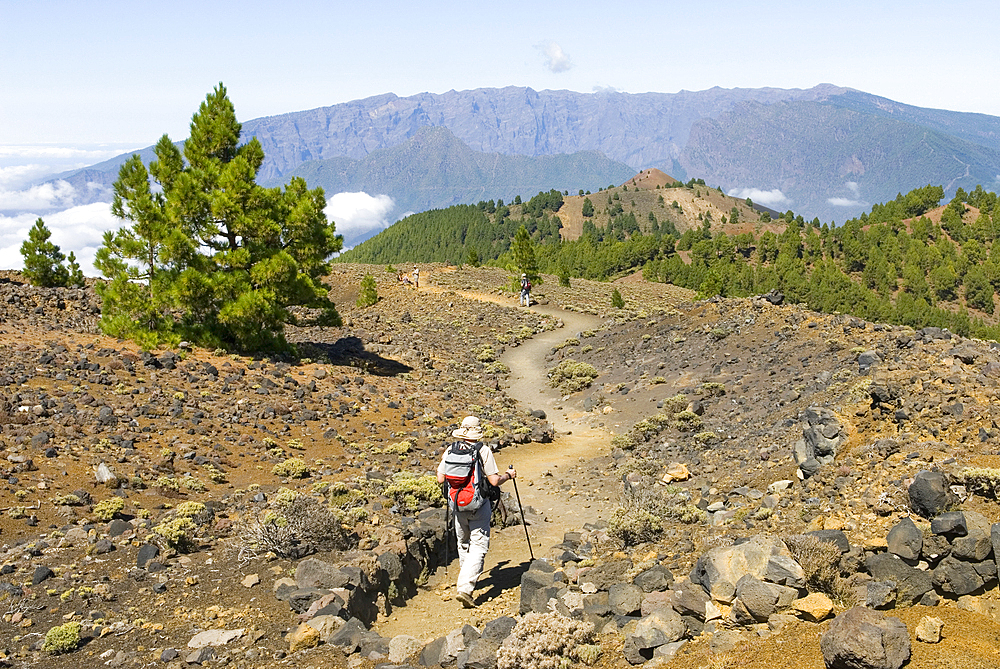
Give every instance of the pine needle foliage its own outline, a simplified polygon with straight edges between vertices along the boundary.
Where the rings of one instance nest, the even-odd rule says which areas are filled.
[[[135,339],[147,345],[184,338],[206,346],[245,351],[281,350],[287,348],[283,333],[284,323],[292,320],[288,307],[303,306],[319,310],[322,324],[339,324],[340,318],[319,280],[328,270],[327,258],[340,249],[342,241],[324,214],[326,202],[322,189],[309,190],[301,178],[292,178],[285,188],[264,188],[255,182],[265,156],[257,138],[239,145],[241,128],[224,86],[220,83],[207,97],[191,120],[190,136],[181,150],[165,134],[155,146],[156,159],[147,166],[134,154],[121,168],[115,185],[111,212],[128,224],[116,232],[107,231],[94,263],[107,280],[97,288],[103,300],[101,327],[109,335]]]

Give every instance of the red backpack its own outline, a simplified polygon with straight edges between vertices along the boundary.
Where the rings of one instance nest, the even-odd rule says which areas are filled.
[[[449,498],[455,509],[459,511],[473,512],[480,509],[487,497],[483,495],[485,476],[479,453],[480,443],[471,444],[463,441],[456,441],[449,446],[444,457],[444,474],[448,489]]]

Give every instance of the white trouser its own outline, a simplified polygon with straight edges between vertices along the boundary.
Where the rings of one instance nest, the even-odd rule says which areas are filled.
[[[480,509],[474,512],[455,512],[455,526],[460,569],[457,584],[457,591],[471,595],[475,588],[476,583],[483,570],[485,558],[489,548],[491,511],[490,503],[486,501]]]

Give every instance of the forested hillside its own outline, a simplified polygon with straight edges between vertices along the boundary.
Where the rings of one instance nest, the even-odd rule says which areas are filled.
[[[511,238],[522,224],[531,235],[538,271],[555,275],[608,280],[641,268],[647,280],[667,282],[699,291],[700,295],[747,296],[780,290],[787,300],[804,303],[816,311],[851,313],[867,320],[949,328],[956,333],[994,339],[1000,337],[995,291],[1000,290],[1000,214],[996,194],[978,187],[971,192],[961,190],[942,208],[943,187],[928,186],[911,191],[835,228],[788,211],[773,220],[768,212],[756,212],[744,201],[724,215],[711,215],[713,197],[721,204],[737,202],[695,181],[649,190],[626,186],[570,197],[541,193],[523,206],[490,202],[422,214],[400,222],[343,256],[351,262],[389,263],[407,261],[483,262],[518,269],[510,252]],[[561,223],[573,207],[578,207],[583,218],[579,234],[570,239]],[[639,203],[651,198],[657,204],[644,215]],[[689,203],[687,216],[680,217],[681,201]],[[705,210],[691,216],[696,202]],[[662,203],[661,216],[654,207]]]

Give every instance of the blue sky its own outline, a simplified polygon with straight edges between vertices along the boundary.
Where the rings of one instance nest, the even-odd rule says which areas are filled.
[[[34,221],[32,214],[54,211],[31,203],[71,204],[70,194],[30,192],[28,183],[39,174],[89,164],[127,149],[150,145],[165,131],[175,140],[185,138],[190,117],[213,86],[223,81],[241,120],[324,106],[388,92],[400,95],[513,85],[587,92],[606,87],[633,93],[744,87],[808,88],[822,82],[851,87],[913,105],[1000,115],[1000,38],[996,29],[994,1],[957,0],[953,2],[846,0],[837,3],[725,0],[709,3],[640,0],[617,6],[607,2],[404,2],[234,1],[0,0],[0,267],[19,265],[19,255],[9,253],[10,243]],[[82,242],[77,224],[66,223],[67,235],[52,233],[66,251]],[[85,212],[91,227],[115,225],[113,220]]]

